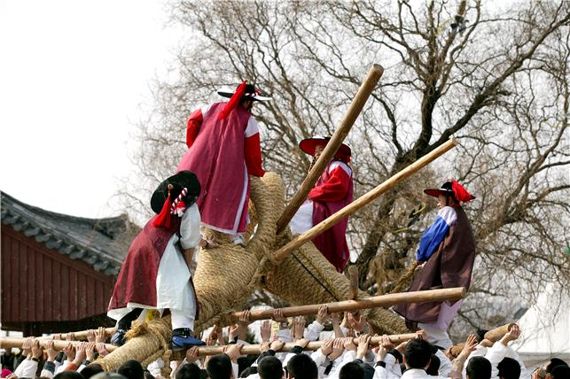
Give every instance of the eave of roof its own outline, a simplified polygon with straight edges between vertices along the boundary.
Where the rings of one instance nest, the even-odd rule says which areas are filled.
[[[24,203],[2,192],[1,197],[1,216],[2,224],[9,225],[15,230],[36,241],[73,259],[81,260],[93,267],[96,271],[113,276],[118,274],[132,234],[126,233],[131,228],[139,228],[130,223],[126,215],[111,218],[93,219],[71,216],[48,211]]]

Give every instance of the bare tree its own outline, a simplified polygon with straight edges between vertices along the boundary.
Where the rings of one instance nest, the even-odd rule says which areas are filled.
[[[385,74],[350,135],[348,142],[353,146],[357,195],[364,193],[415,160],[436,148],[453,135],[460,137],[463,144],[459,150],[351,218],[349,236],[364,287],[370,261],[380,254],[397,258],[390,263],[397,272],[411,259],[421,231],[429,222],[433,205],[420,193],[424,185],[438,185],[448,176],[456,176],[478,195],[478,200],[467,208],[479,242],[474,291],[489,292],[499,287],[494,282],[499,275],[505,283],[531,282],[548,277],[569,280],[569,258],[561,252],[569,243],[564,233],[570,222],[568,102],[570,2],[519,2],[506,9],[484,8],[480,1],[381,1],[245,2],[230,0],[221,3],[214,1],[176,1],[172,3],[173,21],[188,27],[188,44],[179,54],[172,79],[158,81],[155,88],[156,108],[140,126],[139,145],[134,157],[140,169],[140,191],[126,190],[133,200],[144,198],[153,184],[172,171],[183,152],[185,120],[193,108],[208,101],[218,87],[248,79],[274,95],[274,100],[253,110],[261,123],[265,165],[282,175],[290,193],[296,189],[308,167],[309,159],[296,148],[301,139],[315,135],[331,134],[370,64],[377,61],[386,67]],[[538,290],[538,282],[528,290]]]

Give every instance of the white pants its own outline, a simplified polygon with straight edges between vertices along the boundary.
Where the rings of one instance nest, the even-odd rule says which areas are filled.
[[[437,321],[432,323],[418,323],[418,327],[426,332],[428,341],[433,344],[446,349],[452,346],[453,344],[447,331],[452,321],[457,314],[463,301],[462,299],[452,305],[447,301],[443,302],[441,305]]]

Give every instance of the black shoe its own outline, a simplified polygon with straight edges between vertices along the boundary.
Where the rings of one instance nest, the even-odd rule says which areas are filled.
[[[125,337],[126,331],[123,329],[117,329],[115,333],[112,336],[110,340],[111,344],[115,345],[116,346],[122,346],[125,342]]]

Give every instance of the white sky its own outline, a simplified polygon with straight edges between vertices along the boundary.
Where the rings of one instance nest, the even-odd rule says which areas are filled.
[[[165,25],[168,18],[165,0],[49,0],[0,0],[0,189],[20,200],[52,211],[86,217],[104,217],[117,215],[108,203],[120,184],[118,178],[126,176],[131,167],[127,150],[127,141],[135,132],[135,122],[145,117],[152,102],[148,85],[156,75],[161,75],[173,61],[178,43],[182,38],[181,32]]]

